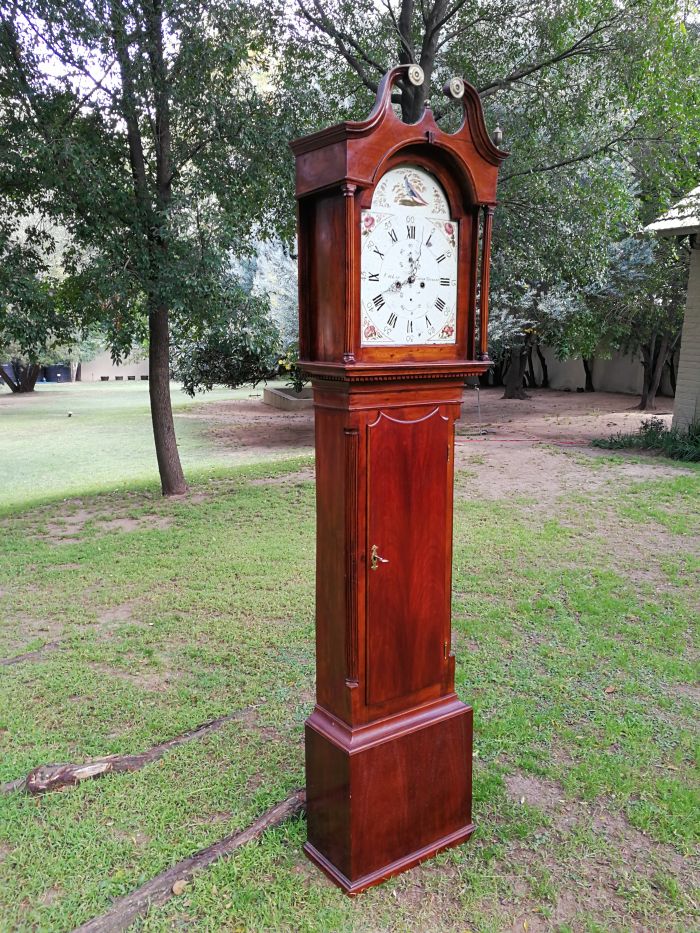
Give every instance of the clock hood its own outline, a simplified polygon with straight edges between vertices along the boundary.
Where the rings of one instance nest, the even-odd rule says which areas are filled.
[[[403,65],[391,69],[380,82],[374,107],[364,121],[347,121],[289,143],[296,157],[297,179],[297,197],[344,182],[351,181],[361,187],[371,186],[382,172],[384,165],[402,151],[425,147],[442,156],[459,170],[469,185],[474,202],[482,204],[495,204],[498,169],[509,153],[498,149],[489,137],[478,92],[472,85],[461,79],[454,79],[443,88],[445,96],[462,101],[463,119],[456,133],[446,133],[437,124],[429,106],[425,107],[421,119],[413,124],[406,124],[395,114],[391,104],[392,90],[397,80],[407,77],[411,66]],[[368,137],[372,137],[372,147],[382,157],[375,160],[368,159],[367,145]],[[322,161],[319,165],[319,150],[323,150]]]

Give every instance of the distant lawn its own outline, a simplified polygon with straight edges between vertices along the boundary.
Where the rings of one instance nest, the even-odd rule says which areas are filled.
[[[15,397],[7,390],[0,392],[0,509],[59,496],[81,495],[89,492],[114,491],[134,484],[159,483],[151,425],[147,382],[40,384],[34,393]],[[244,387],[235,391],[219,389],[191,400],[178,385],[172,384],[172,395],[180,453],[186,472],[199,475],[213,468],[229,466],[247,459],[238,452],[214,443],[204,420],[176,417],[195,408],[228,399],[262,395],[262,387]]]
[[[454,626],[458,693],[475,708],[475,835],[472,841],[352,901],[335,889],[302,855],[306,822],[295,819],[198,876],[186,891],[133,927],[145,931],[387,931],[499,933],[503,931],[687,931],[699,928],[696,850],[700,826],[697,785],[697,641],[700,520],[700,473],[633,483],[613,460],[606,466],[615,485],[580,495],[562,494],[550,514],[528,499],[480,501],[469,488],[469,472],[461,473],[455,515]],[[65,933],[183,857],[248,823],[303,782],[303,724],[314,698],[314,486],[308,459],[246,467],[198,484],[190,497],[166,502],[151,490],[113,493],[14,512],[0,520],[0,659],[46,648],[38,657],[0,669],[0,782],[13,780],[42,762],[75,761],[111,752],[137,752],[216,716],[246,709],[247,716],[206,739],[182,747],[136,774],[115,775],[35,800],[19,792],[0,798],[0,930]],[[128,389],[87,391],[85,412],[70,420],[74,439],[55,467],[66,485],[70,463],[90,454],[89,418],[104,450],[141,449],[141,470],[148,464],[143,399],[129,408]],[[41,394],[34,423],[59,436],[60,409]],[[190,462],[216,460],[200,436],[184,433]],[[83,480],[98,481],[88,464],[79,463]],[[37,469],[38,452],[17,444]],[[104,425],[121,425],[115,439]]]

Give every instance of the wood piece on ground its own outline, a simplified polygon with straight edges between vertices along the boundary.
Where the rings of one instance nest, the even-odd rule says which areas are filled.
[[[255,708],[251,706],[233,713],[205,723],[189,731],[157,745],[144,752],[131,755],[111,755],[89,760],[83,763],[62,763],[39,765],[23,777],[0,786],[0,793],[5,794],[24,789],[31,795],[37,795],[68,786],[74,786],[84,780],[97,778],[111,773],[134,772],[161,758],[171,749],[194,740],[200,739],[218,730],[228,723],[241,718]]]
[[[129,894],[117,899],[106,913],[76,928],[72,933],[116,933],[127,929],[137,918],[146,914],[152,906],[161,906],[173,896],[173,888],[181,881],[189,881],[195,873],[228,855],[247,843],[260,837],[267,829],[275,827],[305,810],[306,792],[303,788],[293,793],[283,801],[267,811],[246,829],[228,836],[178,863]]]

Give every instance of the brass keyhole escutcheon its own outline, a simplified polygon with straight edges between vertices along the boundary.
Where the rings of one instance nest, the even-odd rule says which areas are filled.
[[[371,547],[371,570],[377,570],[380,563],[387,564],[389,563],[389,560],[382,557],[378,554],[378,547],[376,544]]]

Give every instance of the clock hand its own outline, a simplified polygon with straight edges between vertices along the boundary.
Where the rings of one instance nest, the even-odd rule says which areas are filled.
[[[424,235],[425,231],[422,231],[421,240],[419,246],[418,253],[415,259],[410,255],[409,260],[411,264],[411,272],[408,280],[407,281],[412,284],[415,280],[417,276],[417,272],[421,257]]]
[[[421,236],[421,240],[419,246],[418,254],[415,261],[414,269],[414,273],[417,268],[420,261],[425,231],[423,229]]]

